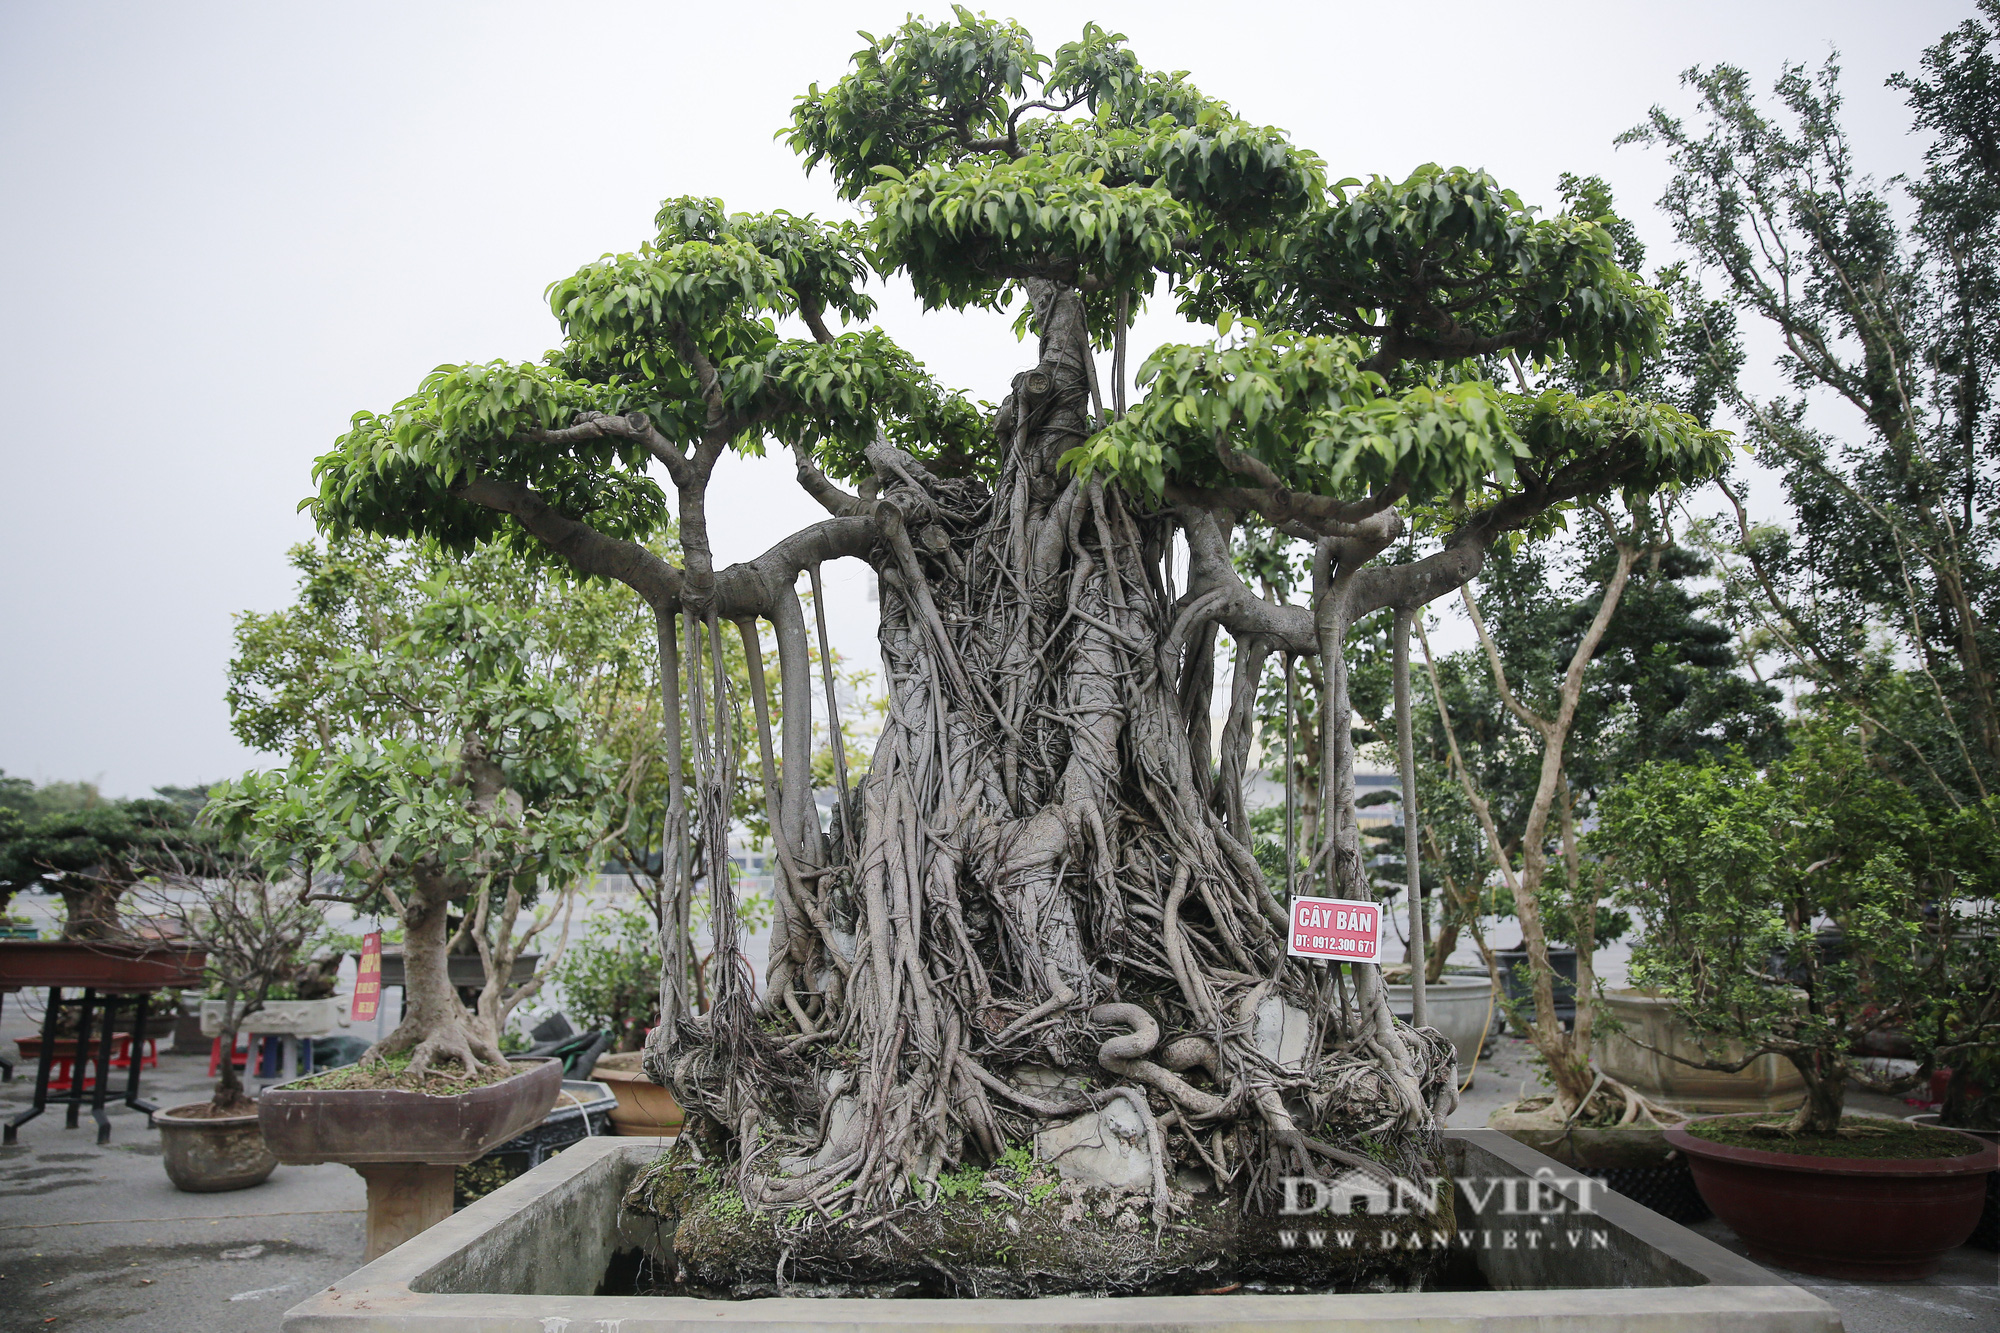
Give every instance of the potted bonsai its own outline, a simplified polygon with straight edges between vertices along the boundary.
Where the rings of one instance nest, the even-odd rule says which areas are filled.
[[[195,825],[183,800],[145,798],[32,815],[0,807],[0,912],[14,894],[32,888],[61,897],[65,911],[60,939],[40,939],[32,928],[0,932],[0,981],[9,987],[34,986],[115,988],[127,996],[137,988],[184,985],[201,966],[200,954],[181,940],[169,939],[119,915],[121,899],[138,884],[212,854],[214,834]]]
[[[1992,801],[1955,811],[1928,810],[1872,765],[1867,738],[1855,718],[1834,711],[1802,724],[1793,756],[1761,773],[1745,761],[1648,765],[1606,796],[1594,841],[1616,864],[1623,894],[1645,925],[1631,965],[1634,981],[1678,1002],[1682,1018],[1704,1038],[1736,1042],[1742,1058],[1686,1060],[1701,1067],[1738,1069],[1769,1052],[1791,1061],[1805,1088],[1796,1113],[1705,1116],[1667,1135],[1691,1160],[1701,1194],[1762,1261],[1829,1276],[1909,1280],[1935,1271],[1942,1253],[1966,1240],[1979,1216],[1996,1151],[1969,1134],[1843,1114],[1846,1083],[1898,1093],[1929,1073],[1887,1078],[1854,1053],[1871,1034],[1899,1029],[1925,1064],[1934,1059],[1951,1016],[1967,1012],[1989,968],[1993,939],[1966,904],[1990,900],[2000,809]],[[1953,1047],[2000,1039],[2000,1022],[1991,1014],[1955,1026]],[[1845,950],[1823,950],[1818,936],[1829,925],[1845,932]]]
[[[207,950],[206,980],[225,1057],[218,1062],[218,1077],[212,1098],[155,1112],[152,1123],[161,1131],[165,1170],[175,1186],[187,1192],[210,1192],[245,1188],[265,1181],[278,1163],[263,1141],[255,1101],[247,1095],[230,1053],[244,1024],[271,1003],[272,992],[295,979],[301,951],[319,923],[318,913],[302,901],[298,887],[277,884],[248,865],[204,868],[222,874],[182,871],[158,880],[140,891],[180,926],[184,937]]]
[[[510,1064],[498,1046],[509,1010],[541,986],[542,975],[513,985],[514,961],[529,943],[560,926],[549,963],[560,957],[576,892],[606,837],[612,770],[580,740],[577,704],[529,614],[482,602],[469,590],[428,582],[403,631],[334,662],[325,689],[347,731],[342,749],[304,745],[287,769],[250,775],[216,789],[216,807],[228,833],[274,849],[273,857],[303,863],[311,879],[305,900],[343,902],[365,913],[393,912],[405,932],[403,1021],[355,1064],[267,1089],[258,1102],[264,1136],[281,1162],[348,1162],[368,1178],[370,1258],[449,1214],[453,1169],[540,1121],[558,1096],[562,1067],[544,1059]],[[487,981],[474,1009],[461,1002],[447,970],[454,944],[470,940],[482,962]]]

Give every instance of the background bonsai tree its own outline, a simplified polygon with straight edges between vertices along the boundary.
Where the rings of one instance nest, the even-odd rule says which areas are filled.
[[[596,914],[583,938],[571,945],[551,978],[567,1014],[584,1028],[602,1029],[613,1035],[612,1052],[638,1051],[646,1032],[658,1023],[661,986],[660,922],[651,910],[615,908]],[[706,902],[697,901],[693,914],[698,934],[687,953],[693,975],[686,980],[695,1012],[708,1009],[708,980],[715,955],[712,947],[704,952],[699,933],[706,927]],[[750,934],[770,923],[771,902],[763,893],[752,893],[738,898],[738,926]]]
[[[208,995],[222,1004],[218,1035],[222,1051],[231,1053],[246,1020],[260,1011],[273,992],[290,987],[299,973],[307,946],[322,925],[320,910],[303,900],[299,884],[272,881],[258,870],[256,857],[227,857],[205,865],[180,864],[136,890],[132,898],[158,920],[167,921],[190,944],[206,949],[205,982]],[[233,1058],[225,1053],[211,1102],[216,1114],[246,1114],[255,1109],[245,1092]]]
[[[217,786],[209,809],[231,835],[267,847],[276,864],[301,863],[307,876],[306,901],[343,901],[365,912],[394,911],[404,928],[405,1010],[402,1023],[363,1057],[372,1060],[408,1051],[412,1079],[453,1060],[462,1076],[505,1065],[497,1043],[510,1011],[540,987],[542,973],[520,986],[511,982],[514,961],[539,935],[560,926],[550,965],[560,957],[575,893],[608,837],[620,773],[603,752],[587,746],[564,655],[525,610],[489,604],[467,589],[433,582],[418,585],[424,599],[405,606],[407,628],[384,625],[380,640],[327,660],[303,649],[289,659],[296,672],[267,671],[261,680],[299,686],[298,693],[244,691],[238,713],[291,717],[295,757],[288,767]],[[448,955],[461,942],[479,953],[487,978],[474,1011],[466,1010],[449,980]],[[250,679],[249,660],[272,668],[277,658],[257,651],[239,658],[239,685]]]
[[[1264,885],[1241,806],[1212,767],[1208,716],[1218,631],[1247,651],[1314,656],[1324,677],[1322,801],[1310,883],[1339,896],[1370,896],[1354,811],[1346,639],[1371,611],[1415,608],[1473,575],[1493,542],[1581,498],[1695,479],[1717,468],[1723,443],[1674,409],[1618,393],[1508,395],[1484,376],[1497,357],[1613,362],[1650,344],[1663,303],[1616,264],[1607,232],[1589,216],[1537,217],[1483,173],[1426,166],[1407,180],[1328,183],[1317,158],[1137,59],[1096,26],[1049,57],[1017,26],[959,12],[867,41],[848,76],[797,101],[790,142],[868,214],[867,229],[670,199],[650,245],[591,264],[549,289],[565,341],[540,364],[444,367],[389,413],[366,413],[318,465],[314,514],[329,532],[425,533],[454,546],[534,542],[578,571],[627,583],[658,616],[662,683],[699,662],[664,713],[669,754],[692,736],[692,780],[671,792],[666,830],[683,926],[695,870],[683,851],[698,828],[720,961],[713,1007],[697,1016],[686,1001],[683,928],[665,932],[663,1013],[648,1058],[744,1198],[759,1207],[838,1206],[859,1219],[929,1190],[946,1163],[992,1161],[1043,1126],[1116,1096],[1145,1111],[1157,1220],[1169,1212],[1168,1166],[1213,1171],[1234,1198],[1269,1195],[1286,1172],[1391,1165],[1420,1174],[1453,1094],[1449,1043],[1393,1022],[1371,967],[1344,974],[1287,960],[1285,907]],[[835,558],[866,559],[879,575],[889,713],[865,780],[846,790],[830,837],[811,816],[811,673],[797,580]],[[865,321],[864,263],[907,279],[930,308],[1020,306],[1035,356],[991,414],[941,390],[879,330],[834,333],[828,320]],[[753,997],[735,963],[734,899],[722,861],[731,765],[722,625],[742,637],[779,870],[767,989]],[[830,514],[745,563],[717,571],[708,545],[707,483],[724,452],[789,446],[801,484]],[[1252,515],[1314,546],[1309,607],[1259,597],[1231,564],[1230,532]],[[1149,393],[1127,410],[1131,312],[1162,294],[1218,326],[1218,342],[1158,349],[1141,370]],[[1313,1023],[1307,1056],[1288,1067],[1257,1043],[1255,1017],[1282,1004]],[[762,700],[758,620],[773,626],[784,715],[775,739]],[[1098,1079],[1108,1092],[1037,1094],[1015,1072],[1032,1064]],[[651,467],[673,484],[680,563],[645,548],[669,510]],[[1231,720],[1220,771],[1240,775],[1252,727]]]
[[[36,887],[62,896],[66,910],[62,938],[74,940],[116,939],[129,933],[119,920],[119,904],[125,893],[151,876],[172,871],[183,858],[202,858],[213,849],[213,834],[198,827],[185,803],[169,799],[140,798],[32,815],[0,814],[0,892],[11,894]]]
[[[1805,1079],[1806,1098],[1784,1127],[1788,1133],[1831,1134],[1838,1129],[1847,1079],[1880,1091],[1901,1091],[1917,1078],[1883,1079],[1858,1062],[1855,1051],[1869,1034],[1893,1030],[1912,1040],[1926,1066],[1940,1053],[1991,1045],[2000,1034],[1983,988],[1994,973],[1994,810],[1990,804],[1957,813],[1927,809],[1874,763],[1884,741],[1838,710],[1802,725],[1793,755],[1761,773],[1745,759],[1648,765],[1606,793],[1591,843],[1612,865],[1623,900],[1635,908],[1645,928],[1632,957],[1632,980],[1677,1000],[1693,1028],[1743,1043],[1743,1059],[1704,1065],[1734,1071],[1767,1052],[1787,1057]]]
[[[1871,727],[1895,740],[1879,752],[1927,802],[1971,803],[2000,788],[2000,697],[1995,685],[2000,577],[2000,532],[1993,515],[2000,346],[1989,333],[2000,313],[2000,156],[1992,151],[2000,4],[1981,0],[1976,13],[1925,52],[1921,69],[1889,80],[1906,98],[1923,153],[1922,171],[1874,179],[1845,129],[1837,56],[1816,69],[1790,64],[1761,101],[1744,69],[1721,64],[1683,77],[1698,105],[1685,121],[1660,107],[1624,138],[1663,149],[1674,176],[1659,203],[1715,304],[1679,350],[1705,365],[1761,464],[1783,478],[1785,521],[1756,521],[1741,486],[1723,483],[1731,509],[1722,536],[1738,623],[1787,673],[1863,715]],[[1738,322],[1768,334],[1789,393],[1762,395],[1741,384]]]

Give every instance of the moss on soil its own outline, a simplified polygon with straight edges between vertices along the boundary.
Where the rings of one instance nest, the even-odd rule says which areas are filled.
[[[726,1298],[819,1295],[1027,1297],[1063,1294],[1184,1294],[1225,1290],[1310,1293],[1418,1290],[1446,1267],[1455,1222],[1449,1189],[1435,1214],[1288,1217],[1244,1210],[1234,1199],[1176,1193],[1177,1214],[1157,1232],[1149,1216],[1149,1194],[1081,1188],[1021,1153],[985,1172],[973,1167],[945,1173],[933,1203],[908,1205],[885,1220],[855,1222],[808,1207],[776,1212],[755,1212],[714,1172],[675,1150],[642,1176],[626,1198],[626,1209],[653,1222],[630,1230],[658,1238],[647,1248],[673,1281],[661,1291]]]
[[[1807,1156],[1852,1159],[1899,1160],[1958,1157],[1978,1150],[1965,1136],[1897,1120],[1851,1116],[1844,1119],[1836,1135],[1788,1134],[1781,1132],[1787,1116],[1754,1113],[1695,1120],[1683,1126],[1690,1135],[1726,1146]]]
[[[316,1090],[401,1090],[441,1096],[454,1095],[499,1083],[521,1071],[521,1066],[509,1066],[499,1069],[483,1066],[470,1076],[464,1075],[455,1062],[440,1069],[435,1066],[421,1075],[412,1076],[408,1071],[412,1056],[405,1052],[361,1063],[345,1066],[298,1081],[291,1086]]]

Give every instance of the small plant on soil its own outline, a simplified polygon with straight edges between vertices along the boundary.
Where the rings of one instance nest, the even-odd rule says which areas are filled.
[[[1753,1114],[1696,1119],[1686,1127],[1690,1135],[1723,1145],[1810,1156],[1869,1159],[1917,1159],[1958,1157],[1977,1150],[1965,1135],[1889,1119],[1847,1116],[1832,1132],[1801,1131],[1793,1128],[1789,1118]]]
[[[1761,772],[1746,761],[1648,765],[1606,796],[1592,841],[1614,864],[1623,896],[1645,925],[1630,966],[1633,981],[1678,1001],[1694,1029],[1742,1043],[1742,1060],[1700,1062],[1700,1067],[1734,1071],[1767,1052],[1788,1058],[1805,1080],[1806,1099],[1782,1127],[1788,1135],[1832,1136],[1840,1128],[1847,1080],[1879,1092],[1902,1092],[1926,1077],[1933,1062],[2000,1040],[1984,988],[1999,944],[1993,908],[2000,843],[2000,800],[1953,810],[1927,807],[1870,761],[1874,738],[1858,719],[1837,710],[1802,725],[1793,755]],[[1865,1037],[1900,1034],[1921,1061],[1918,1073],[1896,1078],[1879,1073],[1855,1055]]]

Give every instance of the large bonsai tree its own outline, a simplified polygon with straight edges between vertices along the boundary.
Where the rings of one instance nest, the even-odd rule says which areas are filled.
[[[137,798],[23,817],[10,810],[0,814],[0,908],[13,893],[34,887],[60,895],[66,907],[62,938],[73,940],[110,940],[128,934],[119,917],[120,902],[135,885],[172,870],[186,859],[202,860],[214,855],[214,837],[195,823],[185,805],[173,799]]]
[[[1168,1168],[1208,1170],[1237,1198],[1275,1189],[1279,1175],[1394,1164],[1420,1174],[1453,1093],[1449,1043],[1393,1021],[1373,968],[1329,969],[1287,959],[1285,906],[1264,886],[1234,784],[1216,781],[1208,706],[1218,630],[1252,650],[1315,657],[1326,680],[1321,828],[1310,880],[1339,897],[1370,897],[1354,810],[1344,639],[1371,610],[1419,606],[1472,576],[1493,543],[1584,497],[1706,475],[1722,443],[1675,410],[1618,393],[1507,395],[1486,376],[1508,357],[1607,363],[1639,352],[1655,334],[1662,302],[1615,263],[1605,230],[1588,216],[1539,217],[1483,173],[1425,166],[1405,181],[1329,182],[1318,158],[1135,58],[1096,26],[1047,57],[1018,26],[958,12],[868,41],[847,77],[798,99],[789,138],[869,218],[865,228],[670,199],[651,244],[591,263],[549,289],[565,341],[540,364],[444,366],[388,413],[365,413],[317,467],[316,517],[326,528],[537,544],[578,572],[624,581],[657,613],[663,682],[700,662],[664,715],[670,752],[692,736],[694,781],[673,791],[666,845],[678,853],[699,825],[721,959],[737,950],[722,837],[731,764],[721,634],[736,625],[759,699],[758,620],[774,626],[784,727],[756,712],[780,872],[767,988],[753,996],[736,965],[718,968],[714,1006],[696,1017],[682,992],[684,931],[666,931],[663,1010],[647,1063],[693,1113],[694,1130],[752,1205],[877,1215],[955,1163],[991,1161],[1042,1125],[1118,1097],[1144,1113],[1158,1219],[1169,1207]],[[891,708],[870,769],[825,835],[811,813],[809,638],[794,584],[825,560],[865,559],[881,578],[881,642]],[[1019,306],[1035,352],[995,412],[943,391],[869,319],[868,266],[908,281],[929,308]],[[783,444],[827,518],[724,570],[711,559],[707,486],[724,454]],[[1231,565],[1231,531],[1251,515],[1314,544],[1311,605],[1261,599]],[[1217,342],[1157,349],[1140,372],[1147,396],[1127,409],[1131,313],[1150,297],[1217,324]],[[1242,773],[1254,690],[1224,738],[1221,772]],[[672,511],[679,518],[680,564],[642,545]],[[1288,1014],[1311,1029],[1302,1055],[1268,1039]],[[676,866],[683,920],[694,867]]]

